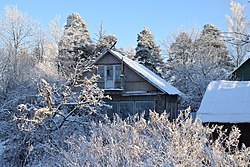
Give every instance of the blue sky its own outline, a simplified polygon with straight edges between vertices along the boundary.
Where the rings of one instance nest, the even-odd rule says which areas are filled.
[[[102,22],[104,29],[107,34],[115,34],[118,38],[118,46],[123,47],[136,46],[137,35],[144,27],[148,27],[155,37],[155,39],[158,44],[169,37],[169,35],[181,29],[189,29],[197,25],[200,29],[207,23],[211,23],[213,24],[223,31],[227,31],[227,23],[224,15],[230,14],[230,0],[153,0],[107,0],[103,1],[97,0],[47,0],[42,0],[38,1],[34,0],[0,0],[0,10],[2,11],[7,4],[17,5],[20,10],[27,13],[31,17],[39,21],[43,27],[47,27],[49,22],[57,15],[61,15],[61,21],[66,22],[67,16],[74,12],[78,12],[86,22],[92,38],[95,38],[98,28]],[[246,12],[249,19],[250,7],[250,3],[247,3],[248,0],[237,0],[237,2],[246,5]]]

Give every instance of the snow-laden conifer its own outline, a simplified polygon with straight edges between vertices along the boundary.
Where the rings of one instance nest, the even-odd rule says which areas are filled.
[[[62,38],[59,43],[59,66],[60,70],[64,75],[68,77],[74,73],[74,69],[77,63],[80,59],[83,60],[84,58],[86,65],[93,58],[94,52],[90,37],[90,35],[87,26],[85,22],[78,13],[72,13],[74,14],[68,16],[64,31]]]
[[[152,34],[148,28],[145,28],[138,34],[137,39],[137,43],[135,59],[141,64],[142,64],[155,73],[160,76],[161,76],[164,69],[164,65],[163,60],[160,53],[160,49],[158,45],[155,43],[153,34]]]
[[[183,32],[179,33],[174,42],[170,46],[168,50],[168,54],[167,67],[169,81],[180,90],[187,95],[187,101],[188,105],[191,105],[194,110],[198,109],[200,103],[207,86],[212,80],[226,79],[233,66],[226,46],[224,41],[218,28],[210,24],[204,26],[204,30],[197,35],[193,32],[189,33]]]

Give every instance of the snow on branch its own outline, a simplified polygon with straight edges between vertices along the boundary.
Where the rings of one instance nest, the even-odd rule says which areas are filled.
[[[240,32],[222,32],[221,36],[222,36],[225,42],[229,42],[227,43],[237,46],[235,45],[239,45],[243,46],[246,45],[250,43],[250,36],[249,34],[245,34]],[[250,51],[249,49],[250,49],[250,48],[247,48],[246,48],[249,53]]]

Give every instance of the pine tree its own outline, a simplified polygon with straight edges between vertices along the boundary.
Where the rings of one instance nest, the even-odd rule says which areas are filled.
[[[194,110],[197,110],[207,86],[212,80],[226,79],[229,71],[232,69],[232,65],[230,57],[226,46],[221,36],[221,32],[214,26],[210,24],[207,24],[199,35],[195,37],[188,33],[182,32],[178,35],[174,43],[172,43],[169,49],[169,56],[167,66],[168,78],[170,82],[180,90],[187,95],[185,107],[191,105]]]
[[[176,41],[175,42],[171,44],[169,51],[169,57],[168,61],[171,61],[171,63],[179,63],[185,65],[190,60],[191,56],[192,42],[193,42],[191,38],[188,33],[182,32],[176,37]]]
[[[153,36],[148,28],[144,28],[138,35],[137,40],[138,43],[136,48],[136,52],[135,59],[141,64],[142,64],[158,75],[161,76],[161,75],[163,71],[163,67],[164,65],[163,60],[160,53],[160,49],[158,45],[155,44],[154,40],[154,36]]]
[[[93,59],[93,47],[90,36],[87,26],[85,22],[78,13],[72,13],[74,14],[68,16],[67,21],[67,25],[66,23],[65,28],[63,36],[59,43],[59,66],[62,72],[67,76],[71,75],[74,70],[73,70],[80,59],[86,62],[85,64],[86,64],[91,60]]]
[[[193,49],[193,40],[191,35],[185,32],[180,32],[180,34],[176,37],[175,42],[171,44],[168,50],[168,58],[166,66],[167,76],[168,80],[180,90],[185,93],[189,92],[188,91],[189,85],[185,82],[189,80],[189,75],[186,75],[188,71],[189,67],[189,66],[193,60],[193,53],[192,55]]]
[[[210,61],[212,61],[215,66],[215,68],[218,68],[224,71],[228,71],[232,70],[233,64],[232,64],[228,49],[221,35],[221,33],[219,29],[213,25],[209,24],[206,24],[203,29],[202,34],[198,40],[196,41],[196,45],[201,46],[200,51],[202,53],[203,53],[205,49],[209,54],[210,56]],[[200,41],[204,41],[202,42],[200,44]]]

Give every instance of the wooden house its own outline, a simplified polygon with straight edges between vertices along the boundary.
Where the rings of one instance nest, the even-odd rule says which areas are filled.
[[[246,81],[250,81],[250,58],[249,58],[237,68],[232,72],[231,80]]]
[[[207,124],[215,124],[222,125],[229,130],[234,124],[241,130],[240,143],[244,143],[248,146],[250,146],[250,129],[249,131],[250,125],[250,81],[227,81],[223,80],[221,81],[213,81],[209,84],[202,100],[201,105],[197,113],[196,117],[201,119],[202,123]]]
[[[170,115],[170,119],[176,118],[178,113],[178,104],[179,98],[182,94],[179,90],[172,86],[163,79],[148,69],[144,66],[132,60],[118,52],[112,50],[108,50],[97,58],[94,64],[98,67],[96,73],[101,76],[98,82],[98,86],[105,91],[104,92],[112,97],[112,100],[106,102],[112,106],[109,112],[110,117],[115,112],[123,118],[125,118],[130,115],[134,115],[136,113],[140,113],[145,112],[145,116],[147,117],[150,110],[154,110],[160,113],[166,110]]]

